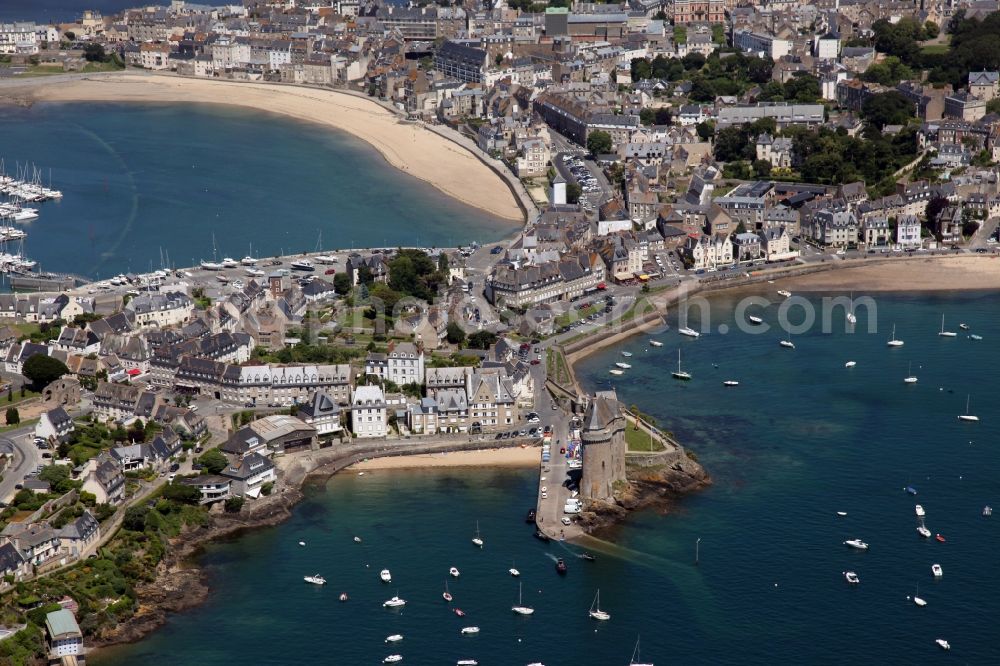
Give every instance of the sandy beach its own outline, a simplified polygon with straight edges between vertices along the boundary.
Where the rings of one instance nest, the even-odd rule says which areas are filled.
[[[435,468],[442,467],[530,467],[539,465],[540,451],[537,447],[510,448],[430,454],[377,458],[363,461],[347,468],[351,471],[363,471],[393,469]]]
[[[224,104],[270,112],[348,132],[373,146],[393,166],[432,185],[451,197],[505,219],[523,221],[524,216],[508,186],[497,174],[466,149],[423,128],[420,124],[401,122],[393,113],[368,99],[330,90],[247,82],[235,82],[123,73],[96,77],[43,77],[5,82],[0,89],[0,100],[26,104],[36,102],[155,102]]]
[[[900,291],[943,291],[1000,289],[1000,258],[990,255],[917,258],[851,267],[838,268],[776,281],[776,284],[787,285],[789,289],[804,291],[825,291],[852,290],[856,292]]]

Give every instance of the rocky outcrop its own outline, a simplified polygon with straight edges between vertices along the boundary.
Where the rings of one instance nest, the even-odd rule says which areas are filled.
[[[185,531],[173,541],[166,557],[158,564],[153,582],[138,585],[135,590],[139,605],[132,617],[94,636],[94,648],[137,641],[165,623],[170,614],[186,610],[205,602],[210,591],[204,571],[196,565],[196,557],[204,545],[211,541],[238,536],[242,531],[280,524],[291,515],[291,508],[303,497],[298,490],[287,489],[280,494],[262,498],[236,515],[223,513],[219,504],[212,511],[211,521],[207,526]]]
[[[615,489],[613,502],[588,502],[584,510],[578,517],[578,522],[588,533],[596,535],[609,530],[626,519],[631,512],[650,509],[665,513],[671,509],[675,500],[684,495],[701,489],[711,484],[711,478],[698,462],[688,455],[677,457],[671,464],[641,467],[629,467],[627,471],[627,483],[621,485]]]

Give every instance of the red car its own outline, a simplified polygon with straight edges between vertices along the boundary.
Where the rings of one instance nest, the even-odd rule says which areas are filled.
[[[332,275],[336,273],[335,269],[331,268],[325,271],[325,275]]]
[[[536,358],[530,361],[530,365],[536,365],[540,364],[540,360]]]

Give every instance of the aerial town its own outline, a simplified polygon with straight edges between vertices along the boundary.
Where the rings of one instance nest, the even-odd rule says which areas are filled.
[[[108,603],[109,591],[40,582],[104,551],[130,549],[155,512],[167,538],[209,516],[243,522],[301,482],[297,469],[381,456],[467,449],[542,446],[541,466],[576,474],[577,484],[541,489],[536,507],[539,539],[583,535],[590,503],[612,502],[627,459],[643,447],[684,460],[684,448],[609,391],[586,395],[574,377],[571,357],[595,341],[630,329],[677,291],[756,283],[812,270],[938,255],[996,255],[1000,238],[1000,53],[994,43],[1000,20],[996,0],[945,2],[646,0],[617,3],[499,1],[394,4],[359,0],[250,0],[218,6],[175,0],[110,16],[87,10],[75,23],[0,23],[0,80],[46,73],[112,76],[117,72],[329,88],[372,99],[408,122],[460,134],[516,191],[526,224],[506,241],[453,248],[366,248],[273,257],[227,258],[97,281],[37,272],[22,255],[2,254],[2,270],[37,293],[0,293],[0,339],[5,417],[0,485],[0,588],[36,601],[1,612],[10,629],[41,628],[19,648],[68,665],[135,611],[135,596]],[[0,217],[9,235],[31,210],[31,177],[0,174]],[[138,550],[153,567],[165,554],[147,543]],[[568,460],[552,460],[552,439]],[[143,577],[122,569],[131,586]]]

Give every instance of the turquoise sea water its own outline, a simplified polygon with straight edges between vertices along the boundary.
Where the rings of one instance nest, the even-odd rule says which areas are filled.
[[[211,666],[237,662],[375,664],[392,651],[405,655],[404,664],[448,664],[471,656],[482,664],[625,665],[640,634],[643,660],[659,664],[1000,663],[995,619],[1000,611],[1000,522],[979,515],[986,503],[1000,508],[1000,415],[995,398],[1000,295],[878,296],[878,333],[847,335],[843,330],[794,336],[795,351],[778,347],[779,334],[710,334],[691,342],[670,331],[656,335],[665,345],[654,349],[643,336],[587,359],[580,375],[587,389],[610,387],[608,370],[624,348],[633,352],[632,369],[615,383],[621,399],[651,413],[695,451],[716,481],[709,490],[681,500],[672,515],[639,514],[619,529],[594,564],[570,558],[567,577],[556,576],[553,557],[572,555],[562,544],[535,541],[522,517],[534,499],[536,471],[399,471],[337,477],[313,489],[288,523],[210,547],[203,560],[211,575],[213,593],[207,605],[171,619],[167,626],[135,645],[100,653],[90,661],[98,666],[159,662]],[[513,560],[522,573],[525,601],[537,609],[532,618],[516,618],[509,610],[517,595],[517,583],[505,573]],[[985,338],[982,342],[937,337],[942,312],[954,331],[962,320]],[[714,298],[711,330],[733,325],[734,295]],[[451,615],[440,596],[450,565],[463,572],[449,587],[467,618]],[[929,529],[948,538],[944,544],[917,535],[914,503],[923,504]],[[612,621],[599,625],[586,615],[596,588]],[[679,345],[693,380],[685,384],[670,379]],[[397,590],[409,603],[400,614],[380,608]],[[319,571],[331,582],[323,590],[307,586],[301,576]],[[968,392],[980,424],[960,423]],[[872,545],[866,554],[847,549],[841,541],[857,537]],[[469,541],[477,519],[487,543],[480,553]],[[885,344],[894,321],[905,347],[891,350]],[[852,589],[841,576],[844,570],[856,570],[862,583]],[[376,572],[385,565],[393,571],[393,585],[379,583]],[[918,587],[929,605],[920,609],[907,600]],[[392,632],[407,636],[396,648],[381,643]],[[944,579],[934,582],[929,568],[935,562],[944,566]],[[467,624],[483,629],[475,639],[458,635]],[[918,385],[902,384],[911,360]],[[939,636],[952,642],[950,654],[933,644]],[[699,566],[694,566],[695,540],[701,538]],[[742,382],[735,390],[721,386],[730,377]],[[335,600],[342,589],[352,596],[346,605]],[[916,498],[902,492],[909,483],[919,489]],[[776,305],[762,313],[773,323]]]
[[[207,105],[42,104],[29,109],[5,108],[0,117],[0,156],[12,174],[16,163],[31,162],[41,170],[43,180],[64,192],[64,199],[37,204],[41,218],[22,227],[29,232],[24,251],[45,270],[66,271],[94,278],[161,267],[161,257],[168,257],[172,266],[190,266],[212,257],[212,233],[220,256],[240,258],[251,250],[258,256],[314,250],[321,231],[323,249],[401,245],[438,246],[499,239],[517,226],[449,198],[430,186],[389,166],[372,147],[346,134],[258,112]]]

